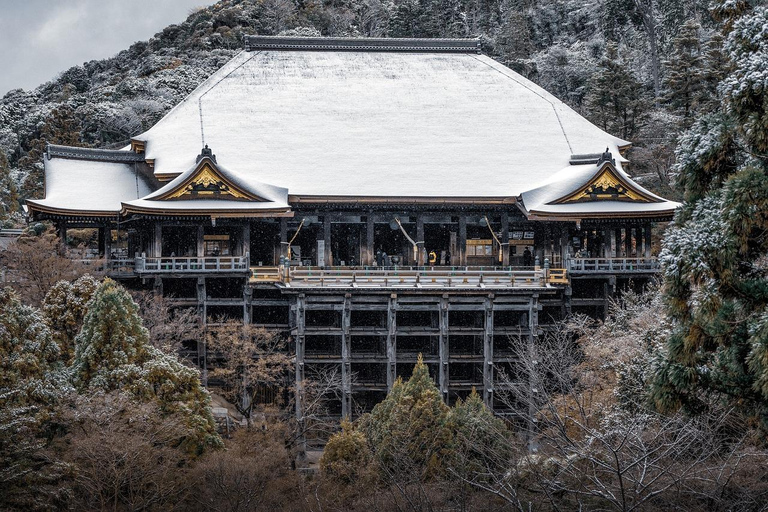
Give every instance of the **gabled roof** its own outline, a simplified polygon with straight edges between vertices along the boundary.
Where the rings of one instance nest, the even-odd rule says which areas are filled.
[[[26,202],[30,210],[56,214],[86,216],[116,216],[121,208],[121,202],[149,194],[152,190],[152,184],[138,171],[136,155],[128,152],[66,147],[62,146],[49,146],[44,160],[45,172],[45,198],[37,200],[29,199]]]
[[[603,132],[545,90],[488,57],[477,53],[477,40],[374,40],[258,37],[246,40],[252,51],[243,51],[208,79],[148,131],[133,139],[145,147],[145,157],[153,162],[156,177],[169,180],[190,168],[202,142],[214,147],[220,160],[237,173],[288,188],[293,199],[320,199],[329,197],[480,198],[508,198],[517,196],[543,175],[553,174],[567,165],[572,154],[597,152],[608,146],[615,155],[630,143]]]
[[[599,216],[607,213],[617,217],[658,216],[671,216],[680,204],[663,198],[649,191],[633,181],[629,176],[611,161],[600,160],[596,163],[572,165],[545,179],[537,186],[521,194],[519,204],[529,217],[544,217],[578,219]]]
[[[290,209],[287,200],[288,193],[287,189],[266,184],[232,171],[217,163],[216,158],[206,145],[195,165],[156,191],[139,199],[123,202],[123,212],[146,213],[222,214],[231,216],[246,215],[254,215],[268,212],[272,214],[287,213]]]

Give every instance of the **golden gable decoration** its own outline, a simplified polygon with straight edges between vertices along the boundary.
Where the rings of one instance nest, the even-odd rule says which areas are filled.
[[[266,200],[238,186],[232,179],[227,177],[226,173],[218,168],[215,157],[210,149],[206,146],[198,157],[197,166],[192,173],[181,182],[157,198],[159,200],[221,199],[243,201],[255,201],[262,202]]]
[[[575,192],[553,202],[552,204],[562,204],[597,201],[615,201],[648,203],[655,202],[659,202],[659,200],[648,194],[631,186],[628,182],[621,178],[611,165],[605,165],[600,172],[584,186],[580,188]]]

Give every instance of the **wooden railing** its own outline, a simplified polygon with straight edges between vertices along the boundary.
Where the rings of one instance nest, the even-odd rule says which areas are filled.
[[[100,273],[103,272],[111,276],[132,276],[135,272],[135,259],[106,259],[86,258],[84,259],[75,259],[76,262],[88,268],[94,272]]]
[[[642,273],[657,272],[661,269],[657,258],[569,258],[568,263],[567,270],[572,273]]]
[[[219,257],[137,257],[135,265],[136,273],[201,273],[250,272],[249,256]]]
[[[443,288],[466,289],[487,288],[491,289],[510,288],[535,288],[548,286],[547,272],[543,269],[514,269],[510,267],[332,267],[328,268],[314,267],[291,267],[282,269],[280,282],[286,287],[299,288]],[[257,273],[254,278],[259,279]]]

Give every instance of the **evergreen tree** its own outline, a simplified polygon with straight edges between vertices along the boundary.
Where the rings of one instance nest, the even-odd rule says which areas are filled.
[[[386,399],[375,406],[371,413],[361,420],[361,428],[385,477],[404,477],[422,481],[432,478],[445,470],[444,462],[450,450],[451,440],[451,433],[447,426],[448,407],[442,401],[440,393],[429,374],[428,369],[420,355],[411,377],[407,382],[397,381]]]
[[[177,358],[163,353],[150,344],[148,332],[143,326],[138,313],[138,307],[127,292],[111,279],[105,279],[95,292],[84,317],[82,330],[75,340],[75,355],[70,371],[74,386],[82,393],[90,390],[109,391],[117,390],[129,392],[139,400],[156,402],[165,414],[178,414],[186,423],[189,429],[188,437],[179,441],[191,452],[199,453],[206,448],[219,446],[221,442],[216,432],[210,408],[210,396],[200,383],[198,370],[183,365]]]
[[[629,141],[637,132],[641,126],[647,105],[646,101],[643,95],[643,87],[627,69],[626,65],[618,60],[618,49],[613,43],[606,46],[605,56],[601,59],[596,72],[591,81],[590,90],[585,99],[588,117],[605,131]]]
[[[701,53],[701,43],[699,37],[699,25],[693,21],[689,20],[680,29],[678,34],[672,41],[673,50],[669,60],[665,61],[666,75],[663,83],[666,90],[665,99],[683,118],[683,126],[689,126],[694,112],[702,101],[703,77],[703,59]]]
[[[764,86],[768,80],[768,31],[768,10],[761,7],[734,22],[727,36],[725,49],[733,68],[719,87],[723,102],[722,111],[703,118],[682,138],[675,167],[685,188],[686,202],[664,242],[663,253],[665,287],[670,314],[679,325],[667,343],[665,358],[657,362],[651,397],[659,409],[668,410],[680,407],[695,412],[708,406],[712,399],[725,400],[742,412],[760,420],[768,428],[768,253],[768,129],[768,89]]]
[[[40,449],[45,445],[46,425],[52,413],[52,407],[60,395],[66,392],[67,386],[60,369],[58,348],[39,311],[21,303],[13,291],[8,288],[0,290],[0,510],[34,510],[43,509],[47,500],[55,498],[57,491],[56,486],[49,486],[61,476],[62,466],[56,463],[52,463],[40,454]]]
[[[6,154],[0,149],[0,220],[6,220],[12,214],[18,211],[19,207],[19,199],[16,184],[10,173],[10,166]]]
[[[461,481],[482,481],[483,475],[501,474],[513,459],[513,442],[510,431],[501,419],[497,418],[485,405],[474,388],[465,401],[459,400],[449,413],[448,423],[454,435],[454,443],[452,457],[452,472],[459,476]]]
[[[87,306],[99,284],[98,280],[87,274],[72,282],[63,280],[56,283],[47,293],[43,302],[43,311],[47,324],[51,328],[54,340],[58,343],[61,353],[62,360],[69,362],[74,355],[74,341],[81,328],[87,310]]]
[[[422,15],[421,6],[418,0],[401,0],[394,8],[391,16],[389,20],[388,33],[389,37],[421,37],[421,29],[419,25],[419,19]]]
[[[331,436],[326,445],[320,460],[320,468],[324,475],[334,481],[348,485],[356,483],[365,477],[373,458],[365,437],[362,432],[354,428],[353,424],[344,419],[341,424],[341,431]]]

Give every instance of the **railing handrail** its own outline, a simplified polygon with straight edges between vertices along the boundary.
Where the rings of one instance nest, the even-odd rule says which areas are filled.
[[[149,257],[143,256],[136,258],[136,266],[137,272],[217,272],[250,271],[249,254],[242,256],[175,256]]]
[[[597,273],[612,272],[655,272],[660,270],[660,263],[657,257],[624,257],[594,258],[572,257],[567,260],[567,269],[571,272]]]

